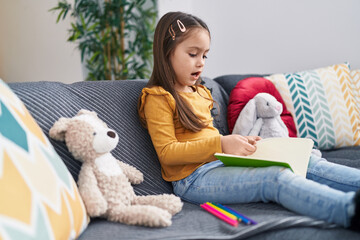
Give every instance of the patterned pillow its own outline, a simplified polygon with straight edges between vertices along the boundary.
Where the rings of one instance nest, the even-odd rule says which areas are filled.
[[[80,235],[87,225],[88,221],[85,208],[81,199],[75,182],[60,158],[57,154],[48,140],[21,101],[0,78],[0,205],[0,239],[73,239]]]
[[[356,70],[351,70],[350,73],[354,85],[352,89],[353,89],[353,93],[356,101],[356,106],[359,111],[360,111],[360,69]]]
[[[293,73],[271,75],[266,78],[273,82],[280,93],[288,109],[295,118],[295,122],[298,133],[298,137],[310,138],[314,140],[316,147],[320,149],[329,149],[337,147],[360,145],[359,122],[359,112],[356,106],[352,90],[353,84],[350,75],[349,64],[339,64],[331,66],[312,70]]]

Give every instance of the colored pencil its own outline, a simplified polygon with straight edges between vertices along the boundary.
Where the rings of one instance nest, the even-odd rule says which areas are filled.
[[[201,204],[200,206],[207,211],[217,217],[224,221],[233,226],[238,226],[238,221],[230,218],[227,216],[218,211],[210,206],[206,204]]]
[[[240,219],[246,224],[255,224],[253,225],[257,224],[257,222],[238,212],[228,207],[224,206],[223,205],[218,203],[214,203],[214,205],[215,205],[234,215]]]
[[[222,213],[223,214],[227,216],[232,219],[237,220],[238,220],[238,217],[237,217],[229,212],[209,202],[204,203],[206,204]]]

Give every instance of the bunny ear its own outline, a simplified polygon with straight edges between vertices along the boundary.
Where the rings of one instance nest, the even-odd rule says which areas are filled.
[[[65,134],[67,130],[69,124],[71,120],[71,119],[62,117],[57,121],[54,124],[50,129],[49,132],[49,136],[54,139],[60,141],[64,141],[65,139]]]
[[[232,133],[235,134],[239,134],[244,136],[248,136],[256,121],[256,108],[255,99],[251,99],[245,106],[241,112],[240,113],[237,119]]]

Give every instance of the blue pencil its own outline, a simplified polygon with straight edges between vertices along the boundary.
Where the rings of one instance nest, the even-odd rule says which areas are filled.
[[[215,205],[229,212],[239,218],[246,224],[250,225],[251,224],[255,224],[253,225],[257,224],[257,222],[249,218],[234,210],[230,208],[217,203],[212,203]]]

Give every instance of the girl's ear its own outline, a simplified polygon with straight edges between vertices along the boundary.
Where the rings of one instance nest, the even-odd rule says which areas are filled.
[[[256,121],[257,117],[256,112],[256,108],[255,99],[251,99],[245,106],[240,113],[235,123],[235,125],[232,133],[235,134],[239,134],[243,136],[248,136],[248,135],[252,129]]]
[[[57,121],[54,124],[49,131],[49,136],[54,139],[60,141],[64,141],[65,139],[65,134],[70,123],[71,119],[62,117]]]

